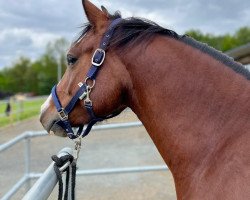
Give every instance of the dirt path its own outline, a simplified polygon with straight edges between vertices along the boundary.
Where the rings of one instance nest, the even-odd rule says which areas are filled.
[[[125,130],[99,131],[93,131],[84,141],[84,147],[81,153],[78,164],[79,170],[88,169],[126,167],[149,165],[163,165],[164,163],[162,159],[144,128],[130,128]],[[114,175],[90,176],[85,176],[77,177],[77,184],[76,193],[77,199],[96,200],[112,200],[116,199],[123,200],[150,200],[154,199],[161,200],[169,200],[176,199],[172,176],[168,170],[163,172],[158,172],[138,173]],[[1,154],[0,155],[1,164],[0,167],[0,197],[10,189],[23,174],[24,168],[24,145],[21,143]],[[70,140],[53,136],[44,137],[32,139],[31,171],[37,172],[41,172],[45,170],[51,162],[50,156],[56,153],[62,148],[66,146],[72,147],[73,143]],[[37,117],[13,126],[0,129],[0,143],[5,142],[14,137],[28,130],[42,130],[42,128]],[[136,117],[131,112],[127,111],[121,116],[111,121],[114,122],[135,121]],[[11,199],[21,199],[26,190],[23,188]],[[57,199],[57,190],[55,190],[49,199]]]

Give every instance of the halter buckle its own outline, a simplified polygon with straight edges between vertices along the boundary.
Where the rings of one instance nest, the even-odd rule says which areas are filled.
[[[74,152],[74,159],[77,160],[78,159],[81,148],[81,139],[83,138],[79,137],[75,142],[75,148],[73,154]]]
[[[58,112],[59,118],[60,116],[61,121],[65,121],[68,120],[68,115],[66,114],[64,109],[62,107],[61,111]]]
[[[85,93],[86,91],[86,96],[84,100],[84,105],[87,106],[91,106],[92,108],[92,102],[90,98],[91,88],[90,86],[87,86],[86,90]]]
[[[84,106],[87,106],[92,107],[93,105],[91,100],[90,99],[86,99],[85,101],[84,99]]]
[[[92,59],[92,65],[96,66],[98,67],[102,65],[105,59],[106,54],[104,50],[99,48],[94,52]],[[100,54],[102,55],[97,55]],[[101,56],[100,58],[98,57]]]

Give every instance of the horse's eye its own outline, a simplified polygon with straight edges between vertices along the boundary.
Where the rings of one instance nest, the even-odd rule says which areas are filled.
[[[67,56],[67,62],[69,66],[70,66],[74,65],[77,61],[78,59],[75,57],[69,54]]]

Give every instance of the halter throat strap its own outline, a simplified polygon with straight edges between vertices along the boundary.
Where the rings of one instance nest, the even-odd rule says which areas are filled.
[[[109,27],[101,41],[100,45],[93,55],[92,60],[92,64],[87,74],[85,81],[78,84],[79,88],[75,95],[73,97],[65,108],[62,105],[58,97],[57,92],[57,86],[54,86],[51,91],[53,100],[59,116],[61,118],[55,123],[62,128],[67,132],[67,136],[71,139],[75,139],[79,137],[84,137],[88,135],[91,130],[92,126],[97,122],[105,120],[113,117],[121,113],[120,112],[104,117],[98,117],[94,114],[92,102],[89,97],[91,91],[95,84],[95,79],[97,75],[99,70],[105,59],[106,55],[106,51],[110,43],[110,39],[111,39],[118,24],[123,19],[119,18],[112,21]],[[74,108],[78,100],[84,100],[84,106],[88,113],[90,117],[90,121],[86,128],[82,126],[78,127],[77,133],[74,132],[69,120],[69,115]],[[92,81],[93,85],[91,86],[88,85],[88,81]]]

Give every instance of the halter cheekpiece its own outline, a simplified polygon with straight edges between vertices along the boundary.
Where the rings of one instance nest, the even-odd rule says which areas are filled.
[[[92,59],[92,64],[90,69],[87,74],[85,81],[78,84],[79,88],[75,95],[73,97],[65,108],[63,108],[57,95],[57,91],[56,90],[57,86],[55,85],[52,89],[52,97],[60,119],[55,123],[62,128],[67,132],[67,136],[71,139],[75,139],[79,137],[84,137],[88,135],[91,130],[92,126],[97,122],[104,121],[102,120],[108,119],[117,115],[118,113],[114,114],[104,117],[98,117],[94,114],[92,102],[90,99],[90,94],[95,85],[95,79],[98,72],[105,59],[107,47],[108,47],[111,38],[117,25],[123,19],[119,18],[112,21],[108,29],[104,35],[102,39],[99,47],[94,53]],[[69,121],[69,117],[68,117],[70,113],[73,109],[78,101],[79,100],[84,100],[84,106],[90,116],[90,122],[84,130],[84,126],[80,126],[77,132],[75,134]]]

